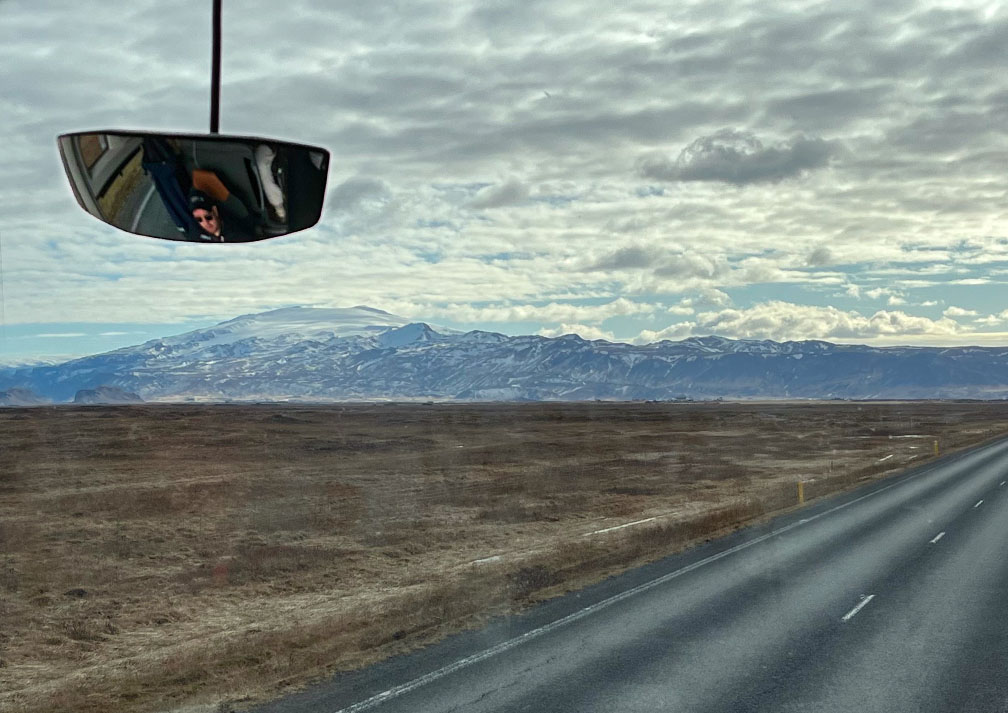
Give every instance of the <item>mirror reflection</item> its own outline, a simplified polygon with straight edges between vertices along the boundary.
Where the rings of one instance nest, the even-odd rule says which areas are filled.
[[[173,240],[200,242],[247,242],[276,237],[311,227],[320,219],[330,154],[322,148],[248,137],[170,135],[134,132],[92,132],[62,135],[58,139],[60,153],[77,201],[85,210],[106,223],[135,234]]]

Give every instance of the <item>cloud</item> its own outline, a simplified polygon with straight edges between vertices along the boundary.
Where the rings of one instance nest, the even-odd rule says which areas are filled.
[[[363,176],[358,176],[346,180],[331,191],[326,201],[326,207],[338,211],[349,211],[355,209],[363,203],[369,201],[384,201],[389,199],[391,195],[390,189],[383,181]]]
[[[862,294],[871,299],[881,299],[883,296],[887,298],[886,303],[890,306],[897,306],[907,304],[905,293],[900,290],[884,287],[879,287],[865,290],[858,295]]]
[[[691,336],[695,335],[696,323],[689,321],[674,324],[662,330],[643,330],[631,341],[636,344],[649,344],[664,340],[676,341]]]
[[[968,317],[977,316],[979,312],[958,307],[959,306],[950,306],[942,312],[944,317],[951,318]]]
[[[516,180],[510,180],[502,184],[485,188],[479,192],[475,198],[468,203],[469,207],[475,209],[481,209],[496,208],[520,204],[528,198],[530,192],[528,186]]]
[[[843,284],[844,290],[843,294],[851,298],[860,299],[862,295],[861,287],[854,283],[847,283]]]
[[[655,277],[661,278],[710,280],[728,274],[730,268],[724,257],[719,255],[711,256],[693,252],[689,253],[674,252],[667,249],[654,246],[632,245],[609,252],[590,260],[584,270],[590,272],[601,271],[610,272],[649,269]]]
[[[598,323],[614,317],[647,316],[658,314],[673,314],[690,313],[693,309],[674,306],[669,307],[654,303],[641,303],[621,297],[601,304],[577,304],[554,302],[542,305],[529,304],[493,305],[476,306],[465,304],[432,305],[428,304],[403,304],[393,308],[396,313],[407,315],[429,315],[464,323],[500,323],[515,322],[564,323]]]
[[[833,255],[829,248],[825,246],[818,246],[810,253],[806,259],[806,264],[810,267],[828,265],[833,261]]]
[[[819,138],[800,136],[767,148],[754,134],[730,129],[723,129],[713,134],[699,138],[682,150],[675,161],[664,155],[653,155],[642,158],[637,165],[641,176],[655,180],[674,181],[706,181],[730,183],[738,186],[766,182],[774,183],[803,174],[808,171],[825,167],[838,151],[837,144]]]
[[[664,251],[650,246],[628,246],[604,255],[593,262],[585,269],[591,271],[611,271],[652,267],[664,256]]]
[[[937,320],[913,316],[900,311],[880,310],[869,316],[853,311],[844,311],[831,306],[821,307],[776,301],[757,304],[747,309],[729,309],[698,314],[694,321],[678,323],[658,332],[645,331],[634,341],[645,341],[657,338],[666,338],[713,334],[732,338],[786,340],[820,339],[846,341],[857,340],[870,341],[880,338],[947,337],[964,333],[962,327],[955,321],[945,318]]]
[[[748,338],[793,339],[837,339],[870,338],[878,336],[952,334],[960,331],[958,324],[949,319],[935,320],[909,315],[903,312],[880,310],[868,317],[852,311],[843,311],[831,306],[821,307],[773,301],[742,310],[727,310],[699,315],[699,326],[721,335]]]
[[[665,260],[663,264],[655,269],[654,274],[659,277],[685,279],[689,278],[710,279],[725,275],[729,270],[726,260],[721,256],[711,257],[700,254],[691,253],[671,256]]]
[[[731,304],[732,300],[728,294],[720,290],[712,288],[705,288],[697,291],[696,296],[686,298],[681,301],[682,305],[689,308],[698,307],[723,307]]]

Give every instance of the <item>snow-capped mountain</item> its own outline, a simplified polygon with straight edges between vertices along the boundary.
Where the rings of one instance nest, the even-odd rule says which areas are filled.
[[[109,386],[138,394],[145,400],[288,400],[405,399],[524,400],[774,398],[1008,398],[1008,348],[871,347],[812,341],[735,340],[713,336],[638,346],[576,337],[509,336],[481,331],[462,333],[407,320],[373,308],[325,309],[295,307],[239,317],[210,327],[60,364],[2,370],[0,389],[25,388],[54,401],[68,401],[80,390]]]

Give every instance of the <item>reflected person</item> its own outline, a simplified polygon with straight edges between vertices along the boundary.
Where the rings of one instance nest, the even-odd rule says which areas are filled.
[[[262,188],[268,203],[273,218],[280,223],[285,223],[287,218],[284,202],[283,187],[277,182],[282,169],[274,164],[277,154],[268,144],[260,144],[255,151],[255,157]]]
[[[189,193],[189,207],[191,215],[198,225],[201,239],[212,242],[244,242],[256,239],[250,225],[202,191],[194,190]]]

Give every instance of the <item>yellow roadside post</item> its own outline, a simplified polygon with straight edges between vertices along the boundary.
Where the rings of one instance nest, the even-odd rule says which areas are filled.
[[[798,504],[804,504],[804,481],[797,481],[797,492]]]

